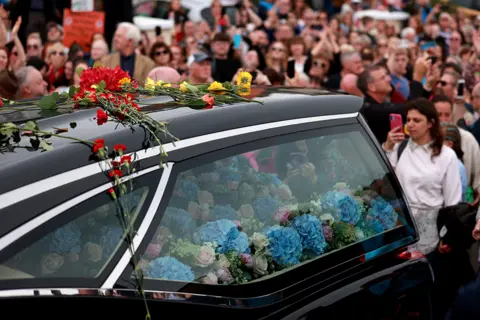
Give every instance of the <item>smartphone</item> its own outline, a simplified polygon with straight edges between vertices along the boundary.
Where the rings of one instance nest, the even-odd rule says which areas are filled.
[[[257,71],[254,71],[249,73],[252,75],[252,81],[256,81],[255,80],[257,76]]]
[[[427,58],[430,59],[432,61],[432,65],[436,63],[438,59],[438,57],[436,56],[431,56]]]
[[[464,93],[465,81],[464,79],[460,79],[458,82],[457,91],[457,98],[463,100],[464,98]]]
[[[242,41],[242,36],[239,34],[235,34],[233,37],[233,43],[234,49],[239,49],[241,45]]]
[[[421,51],[423,51],[423,52],[431,48],[436,48],[436,43],[433,41],[428,41],[430,42],[425,42],[425,43],[421,45]]]
[[[395,114],[391,113],[389,117],[390,119],[390,129],[392,130],[398,127],[403,127],[403,123],[402,116],[401,114]]]

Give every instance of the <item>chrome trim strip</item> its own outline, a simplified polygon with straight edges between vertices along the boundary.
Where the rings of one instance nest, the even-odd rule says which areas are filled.
[[[112,183],[106,183],[87,192],[65,202],[44,213],[11,231],[0,239],[0,250],[2,250],[29,232],[51,219],[61,214],[72,207],[104,191],[112,187]],[[152,167],[122,178],[121,179],[122,182],[126,181],[160,169],[160,166],[154,166]]]
[[[148,230],[153,219],[156,213],[162,198],[168,182],[171,172],[174,163],[168,163],[163,166],[163,170],[161,178],[154,196],[147,212],[133,240],[133,247],[135,251],[136,251]],[[125,269],[129,262],[132,256],[130,251],[131,250],[127,249],[114,269],[100,288],[112,288]]]
[[[19,202],[71,182],[103,172],[108,169],[106,161],[102,161],[53,176],[10,191],[0,195],[0,209],[7,207]],[[354,113],[303,118],[280,121],[234,129],[223,131],[187,139],[164,145],[165,152],[169,152],[192,146],[196,144],[204,143],[248,133],[263,131],[274,128],[286,126],[348,118],[354,118],[358,116],[358,112]],[[140,160],[160,155],[160,149],[157,147],[145,150],[141,150],[134,153],[130,153],[130,155],[136,154],[137,159]]]

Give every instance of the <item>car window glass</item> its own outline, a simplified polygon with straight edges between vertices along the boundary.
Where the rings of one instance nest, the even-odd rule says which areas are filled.
[[[147,279],[158,279],[209,284],[242,284],[275,276],[277,272],[299,267],[304,263],[351,245],[364,242],[368,239],[379,238],[374,247],[370,245],[368,251],[386,245],[383,235],[407,223],[403,212],[405,205],[392,186],[388,169],[377,150],[367,141],[368,137],[359,131],[350,131],[319,136],[271,146],[243,153],[201,165],[179,173],[165,212],[158,212],[162,218],[139,261]]]
[[[62,217],[67,217],[66,223],[51,223],[56,226],[47,227],[48,231],[36,237],[36,241],[31,241],[14,255],[0,262],[0,279],[4,280],[38,278],[58,277],[93,278],[98,276],[116,253],[124,240],[126,235],[124,226],[127,220],[120,220],[121,212],[128,212],[131,218],[130,224],[136,219],[140,211],[146,204],[146,199],[150,191],[148,186],[139,186],[116,201],[113,200],[107,192],[97,195],[74,207],[62,213]],[[74,213],[77,218],[67,218]]]

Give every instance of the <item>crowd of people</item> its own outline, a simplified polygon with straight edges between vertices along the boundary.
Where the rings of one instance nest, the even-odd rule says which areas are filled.
[[[364,98],[362,114],[386,153],[406,194],[420,233],[420,241],[415,248],[428,257],[434,266],[440,298],[439,314],[446,314],[460,287],[476,279],[466,248],[459,249],[445,242],[436,222],[440,208],[466,203],[475,211],[480,199],[480,35],[478,31],[480,20],[446,6],[431,4],[429,0],[401,1],[229,0],[213,0],[211,6],[202,11],[203,21],[191,21],[179,0],[171,0],[167,11],[161,18],[174,20],[174,31],[167,38],[158,27],[154,38],[129,21],[118,21],[112,41],[101,33],[93,35],[89,53],[76,43],[67,49],[62,42],[63,27],[55,21],[47,21],[39,31],[22,24],[22,16],[12,20],[11,8],[0,8],[3,21],[0,25],[0,96],[9,99],[27,99],[65,90],[71,85],[78,86],[80,80],[78,71],[99,64],[109,67],[119,66],[141,84],[148,78],[176,83],[186,80],[194,84],[216,81],[232,81],[241,70],[250,72],[256,85],[279,85],[338,90]],[[359,10],[374,9],[385,14],[408,10],[410,17],[401,21],[369,16],[357,17]],[[459,319],[458,312],[468,310],[456,301],[449,317]],[[391,114],[400,115],[405,126],[391,127]],[[478,280],[465,289],[460,297],[465,297],[467,291],[480,293]],[[480,241],[480,221],[470,236]],[[461,273],[462,277],[449,277],[453,273]]]

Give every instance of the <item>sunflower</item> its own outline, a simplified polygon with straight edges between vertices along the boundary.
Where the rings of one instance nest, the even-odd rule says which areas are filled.
[[[238,86],[251,86],[252,76],[249,72],[247,72],[243,71],[245,72],[240,72],[240,73],[237,78],[237,82],[236,80]]]
[[[251,94],[251,89],[250,85],[246,86],[240,85],[238,88],[238,95],[243,96],[247,96]]]

